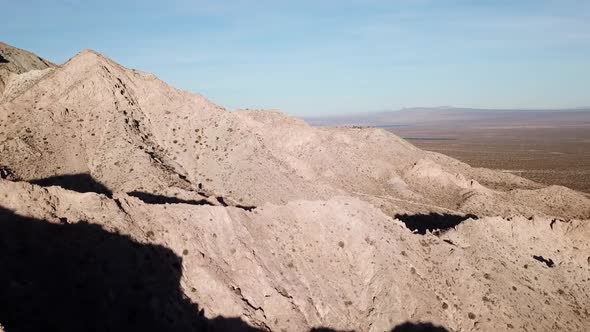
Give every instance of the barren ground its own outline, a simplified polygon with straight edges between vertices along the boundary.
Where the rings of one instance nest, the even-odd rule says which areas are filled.
[[[391,128],[389,130],[406,139],[421,149],[438,152],[463,161],[474,167],[482,167],[503,170],[542,183],[552,185],[561,185],[588,193],[590,193],[590,128],[586,126],[561,128],[514,128],[508,127],[480,128],[474,127],[461,129],[454,127],[436,126],[421,127],[410,125]]]

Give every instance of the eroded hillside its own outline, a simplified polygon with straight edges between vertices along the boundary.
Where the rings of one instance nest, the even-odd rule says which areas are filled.
[[[98,53],[85,50],[59,67],[46,62],[20,66],[19,83],[0,91],[0,216],[2,260],[9,267],[0,271],[0,322],[7,331],[34,330],[52,325],[61,330],[84,330],[87,325],[118,330],[157,327],[161,330],[243,330],[302,331],[320,327],[343,330],[386,331],[406,322],[427,322],[450,330],[588,330],[590,300],[590,251],[588,247],[590,200],[578,192],[560,186],[547,187],[509,174],[470,166],[443,155],[423,151],[387,131],[369,128],[312,128],[302,121],[275,112],[226,110],[197,95],[174,89],[150,74],[124,68]],[[38,308],[52,307],[52,303],[61,304],[32,320],[25,319]],[[3,65],[21,64],[5,54],[9,46],[2,46]],[[60,269],[40,278],[56,262]],[[23,297],[37,298],[32,304]],[[50,283],[55,290],[44,292]]]

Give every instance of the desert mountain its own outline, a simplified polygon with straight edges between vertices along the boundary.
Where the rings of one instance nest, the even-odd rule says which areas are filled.
[[[423,151],[389,132],[372,128],[317,128],[274,111],[228,111],[197,95],[174,89],[152,75],[125,68],[96,52],[85,50],[58,67],[24,51],[2,45],[0,70],[11,67],[0,102],[0,175],[1,234],[17,235],[0,237],[3,259],[11,269],[0,271],[0,281],[6,285],[0,291],[0,322],[9,331],[41,328],[57,314],[50,311],[25,325],[27,306],[17,294],[35,295],[45,284],[42,278],[26,281],[38,261],[87,261],[88,267],[73,274],[52,274],[58,290],[78,281],[84,291],[58,299],[78,317],[60,323],[58,330],[79,330],[98,313],[106,315],[100,326],[128,327],[162,326],[163,330],[217,329],[302,331],[317,327],[364,331],[386,331],[401,323],[427,321],[451,330],[562,329],[584,331],[588,326],[590,300],[588,247],[590,199],[566,187],[547,187],[506,173],[474,168],[444,155]],[[149,276],[120,273],[120,279],[108,277],[95,288],[88,286],[111,268],[129,272],[109,261],[118,256],[117,247],[123,257],[146,256],[157,272],[160,264],[173,267],[170,272]],[[88,257],[78,257],[59,244],[41,260],[29,250],[41,248],[54,231],[66,242],[81,237],[104,238],[105,251],[90,250],[76,240],[72,251],[89,251]],[[143,313],[132,319],[108,315],[126,281],[139,300],[116,309]],[[93,302],[88,311],[77,307],[81,294],[108,293],[114,293]],[[23,250],[33,267],[23,267],[11,257]],[[167,294],[150,292],[158,282],[166,284]],[[51,306],[51,298],[41,297],[34,305]],[[100,272],[92,269],[96,264],[106,266]],[[131,266],[144,264],[129,257]]]
[[[229,112],[199,96],[174,89],[151,75],[127,69],[92,51],[83,51],[17,96],[1,104],[2,134],[0,138],[0,151],[4,151],[1,162],[21,178],[28,181],[73,174],[88,174],[113,192],[146,192],[152,194],[180,193],[190,196],[194,193],[219,196],[244,205],[255,206],[268,202],[280,204],[299,199],[320,200],[342,195],[351,195],[373,203],[387,213],[446,212],[485,215],[541,214],[566,218],[590,216],[590,202],[574,191],[558,187],[543,188],[535,183],[504,173],[472,168],[448,157],[420,150],[392,134],[379,129],[313,128],[301,121],[281,114],[261,111],[245,111]]]

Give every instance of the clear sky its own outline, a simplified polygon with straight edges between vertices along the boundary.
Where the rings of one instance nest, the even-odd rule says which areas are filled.
[[[151,72],[178,88],[199,93],[227,108],[275,108],[299,116],[324,115],[393,109],[405,107],[446,105],[489,108],[558,108],[590,106],[590,0],[300,0],[294,1],[182,0],[162,1],[0,0],[0,40],[17,47],[26,49],[57,63],[62,63],[82,49],[92,48],[128,67]]]

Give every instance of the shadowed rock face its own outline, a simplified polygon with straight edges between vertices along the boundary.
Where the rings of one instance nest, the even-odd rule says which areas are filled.
[[[12,170],[8,167],[0,165],[0,179],[2,179],[15,180],[16,178]]]
[[[7,331],[129,331],[137,330],[172,331],[190,331],[204,328],[206,322],[199,313],[198,305],[189,302],[179,288],[182,260],[170,250],[162,246],[138,243],[125,236],[107,232],[98,226],[81,222],[71,225],[54,224],[44,221],[20,216],[0,207],[0,312],[0,320]]]
[[[136,191],[126,193],[131,196],[136,197],[148,204],[178,204],[201,205],[211,205],[213,204],[204,199],[200,200],[189,200],[181,199],[176,197],[172,197]]]
[[[393,327],[390,332],[450,332],[446,328],[439,326],[434,325],[430,323],[418,323],[406,322]],[[340,331],[327,328],[314,328],[309,331],[312,332],[355,332],[353,331],[344,331],[340,330]]]
[[[419,234],[423,235],[428,231],[432,231],[439,230],[443,232],[458,225],[464,221],[470,219],[478,219],[478,217],[474,215],[457,215],[441,213],[431,213],[429,214],[396,214],[394,217],[400,220],[411,230]]]
[[[110,197],[113,193],[108,188],[96,180],[89,174],[84,173],[82,174],[72,174],[55,176],[41,179],[29,180],[30,183],[45,187],[52,186],[58,186],[63,188],[81,193],[89,192],[93,192],[106,195]]]
[[[264,331],[249,325],[238,318],[217,317],[213,319],[205,318],[202,310],[185,296],[179,285],[183,260],[164,246],[139,243],[126,236],[109,232],[96,225],[80,222],[73,224],[54,224],[47,221],[20,216],[0,206],[0,320],[6,332],[51,331],[201,331]],[[417,329],[407,323],[396,327],[391,331],[446,331],[443,329]],[[311,331],[335,331],[327,328],[316,328]]]
[[[392,329],[391,332],[449,332],[446,328],[428,323],[416,323],[418,324],[408,322],[399,325]]]

